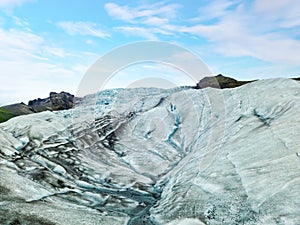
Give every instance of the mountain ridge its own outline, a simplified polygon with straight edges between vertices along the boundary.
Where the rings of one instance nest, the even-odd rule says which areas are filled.
[[[75,96],[67,92],[61,91],[63,92],[58,93],[54,92],[50,92],[49,97],[45,98],[39,98],[32,100],[30,100],[26,105],[24,102],[18,103],[2,106],[0,108],[1,109],[0,114],[0,122],[3,122],[7,120],[16,116],[25,115],[41,112],[46,111],[54,111],[71,109],[73,107],[75,99],[76,99]],[[5,117],[3,112],[10,115]]]
[[[0,107],[1,111],[0,112],[0,123],[5,121],[16,116],[24,115],[46,111],[54,111],[72,109],[76,101],[80,99],[71,94],[63,91],[59,93],[54,92],[50,92],[49,97],[45,98],[38,98],[30,101],[26,104],[22,102],[3,106]],[[219,75],[205,77],[198,82],[195,86],[191,86],[190,88],[200,89],[209,87],[214,88],[222,89],[231,88],[235,88],[246,84],[251,83],[258,80],[241,81],[230,77],[225,76],[221,74],[217,74]],[[300,77],[296,78],[288,78],[295,80],[300,81]]]

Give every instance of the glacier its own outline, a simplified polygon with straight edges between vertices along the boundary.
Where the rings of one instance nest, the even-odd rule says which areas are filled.
[[[0,224],[58,224],[62,225],[85,224],[137,225],[148,224],[217,225],[221,224],[236,225],[240,224],[249,225],[300,225],[300,141],[297,136],[300,132],[300,85],[298,81],[277,78],[258,81],[233,89],[220,89],[206,88],[198,90],[187,87],[180,87],[172,89],[142,88],[105,90],[93,95],[87,96],[77,103],[75,109],[53,112],[45,112],[13,118],[0,125]]]

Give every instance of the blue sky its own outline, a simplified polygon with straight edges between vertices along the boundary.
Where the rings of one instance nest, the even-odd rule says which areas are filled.
[[[138,41],[153,40],[164,41],[174,43],[186,48],[201,58],[209,67],[213,74],[222,74],[245,80],[257,78],[286,77],[295,77],[300,76],[300,0],[278,0],[274,1],[258,0],[190,0],[156,1],[148,0],[134,1],[58,0],[0,0],[0,105],[32,99],[39,97],[47,97],[50,91],[67,91],[75,93],[81,79],[89,67],[100,57],[111,50],[119,46]],[[125,74],[131,74],[156,75],[164,73],[167,78],[171,73],[179,75],[174,69],[159,65],[142,65],[127,68],[119,73],[120,79],[113,78],[109,87],[127,86],[135,80],[126,78]],[[177,79],[184,84],[184,80]]]

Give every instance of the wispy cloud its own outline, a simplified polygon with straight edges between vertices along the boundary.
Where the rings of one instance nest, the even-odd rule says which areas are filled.
[[[292,7],[284,1],[277,1],[273,4],[266,4],[266,1],[256,0],[253,5],[246,5],[242,2],[237,4],[235,8],[230,8],[224,7],[224,13],[219,13],[218,21],[212,24],[206,25],[199,25],[180,27],[180,31],[206,38],[210,42],[212,49],[226,56],[250,56],[265,61],[276,63],[285,63],[295,65],[299,65],[298,54],[300,51],[300,40],[292,36],[290,32],[286,36],[287,30],[282,28],[282,23],[288,23],[293,22],[295,26],[293,12],[300,12],[300,3],[296,4]],[[231,6],[232,1],[228,1],[228,5],[222,0],[222,6]],[[285,11],[285,13],[275,13],[278,11]]]
[[[25,3],[30,2],[34,2],[37,0],[0,0],[0,8],[7,10],[10,10],[14,8],[15,7],[17,7],[23,5]]]
[[[275,1],[271,4],[266,1],[260,0],[256,0],[253,5],[255,13],[259,14],[262,20],[267,21],[274,22],[277,26],[285,28],[290,28],[300,26],[300,2],[296,0],[279,0]]]
[[[45,41],[43,37],[33,33],[31,31],[14,28],[8,30],[0,29],[0,60],[6,61],[7,60],[14,60],[18,61],[22,59],[33,60],[39,59],[40,60],[48,60],[48,57],[54,56],[57,57],[66,57],[67,55],[64,49],[53,46]]]
[[[43,52],[46,52],[44,53],[49,54],[56,57],[65,58],[67,55],[68,57],[68,55],[64,49],[50,46],[46,46],[43,48]]]
[[[181,7],[179,4],[170,4],[158,3],[150,5],[143,5],[136,7],[122,6],[115,3],[107,3],[104,7],[107,12],[112,18],[132,23],[153,23],[160,24],[166,22],[171,18],[176,18],[177,14],[177,9]]]
[[[119,20],[123,22],[129,24],[124,26],[119,26],[114,29],[121,31],[124,35],[131,36],[140,37],[144,38],[148,40],[158,40],[157,35],[168,35],[166,36],[174,35],[174,31],[167,28],[172,25],[170,25],[170,21],[177,18],[178,14],[178,10],[182,6],[178,4],[166,4],[163,2],[159,3],[140,5],[136,7],[130,7],[126,5],[119,5],[115,3],[107,3],[104,7],[108,14],[115,20]]]
[[[15,28],[5,29],[0,27],[0,66],[1,70],[0,83],[0,104],[6,104],[33,99],[37,97],[47,97],[50,91],[68,91],[74,93],[82,75],[83,75],[91,62],[95,60],[97,56],[86,53],[73,51],[69,51],[50,42],[41,35],[34,33],[29,29],[26,29],[30,25],[26,23],[26,27],[17,25]],[[24,25],[23,21],[17,21]],[[65,60],[66,56],[70,59]]]
[[[37,50],[39,45],[43,42],[43,38],[39,36],[32,33],[21,30],[13,29],[8,30],[0,29],[0,54],[2,53],[1,57],[9,57],[10,54],[14,54],[14,52],[32,52],[35,50]]]
[[[146,39],[159,39],[164,36],[182,37],[183,33],[194,37],[205,38],[211,50],[225,56],[240,57],[247,56],[268,62],[277,63],[284,63],[294,65],[299,65],[300,40],[297,38],[300,34],[296,29],[300,27],[300,2],[297,0],[279,0],[272,3],[262,0],[256,0],[252,2],[248,2],[239,0],[214,0],[205,5],[201,6],[198,10],[198,16],[191,18],[185,18],[187,22],[184,24],[179,23],[175,16],[180,17],[180,6],[176,4],[168,4],[161,3],[148,6],[131,7],[124,5],[123,6],[113,3],[106,3],[105,8],[110,16],[115,19],[121,20],[128,25],[120,26],[117,29],[128,35],[143,37]],[[165,12],[167,16],[162,16]]]
[[[116,27],[115,29],[122,32],[125,36],[132,36],[141,37],[148,40],[159,40],[158,35],[169,35],[167,36],[173,35],[173,32],[170,32],[165,29],[161,29],[157,27],[150,27],[132,26],[124,26],[120,27]]]
[[[165,18],[155,17],[157,16],[151,16],[153,17],[149,17],[144,20],[143,19],[143,23],[151,26],[159,26],[164,25],[169,23],[169,19]]]
[[[155,33],[150,30],[146,28],[140,27],[125,26],[123,27],[116,27],[116,31],[117,30],[121,31],[124,35],[129,36],[135,36],[144,38],[148,40],[158,40],[157,35],[156,37]]]
[[[133,14],[128,6],[122,6],[124,7],[117,5],[119,4],[111,3],[107,3],[104,8],[105,8],[109,15],[114,18],[117,19],[129,22],[133,22],[136,16],[134,15]]]
[[[95,23],[87,22],[76,22],[64,21],[66,22],[61,22],[57,23],[58,26],[65,30],[68,34],[73,35],[91,36],[99,38],[106,38],[110,36],[110,35],[105,32],[101,29],[99,24]]]
[[[202,22],[214,19],[219,18],[226,15],[228,12],[229,8],[231,8],[237,5],[242,1],[240,0],[219,0],[217,1],[212,1],[208,4],[198,9],[198,16],[194,18],[193,18],[189,21],[196,22]]]

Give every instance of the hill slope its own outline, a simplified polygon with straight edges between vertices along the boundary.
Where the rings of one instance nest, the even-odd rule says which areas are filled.
[[[17,115],[13,113],[13,112],[9,110],[4,108],[0,108],[0,123],[4,122],[8,120],[9,120],[9,119],[14,117],[17,116]]]

